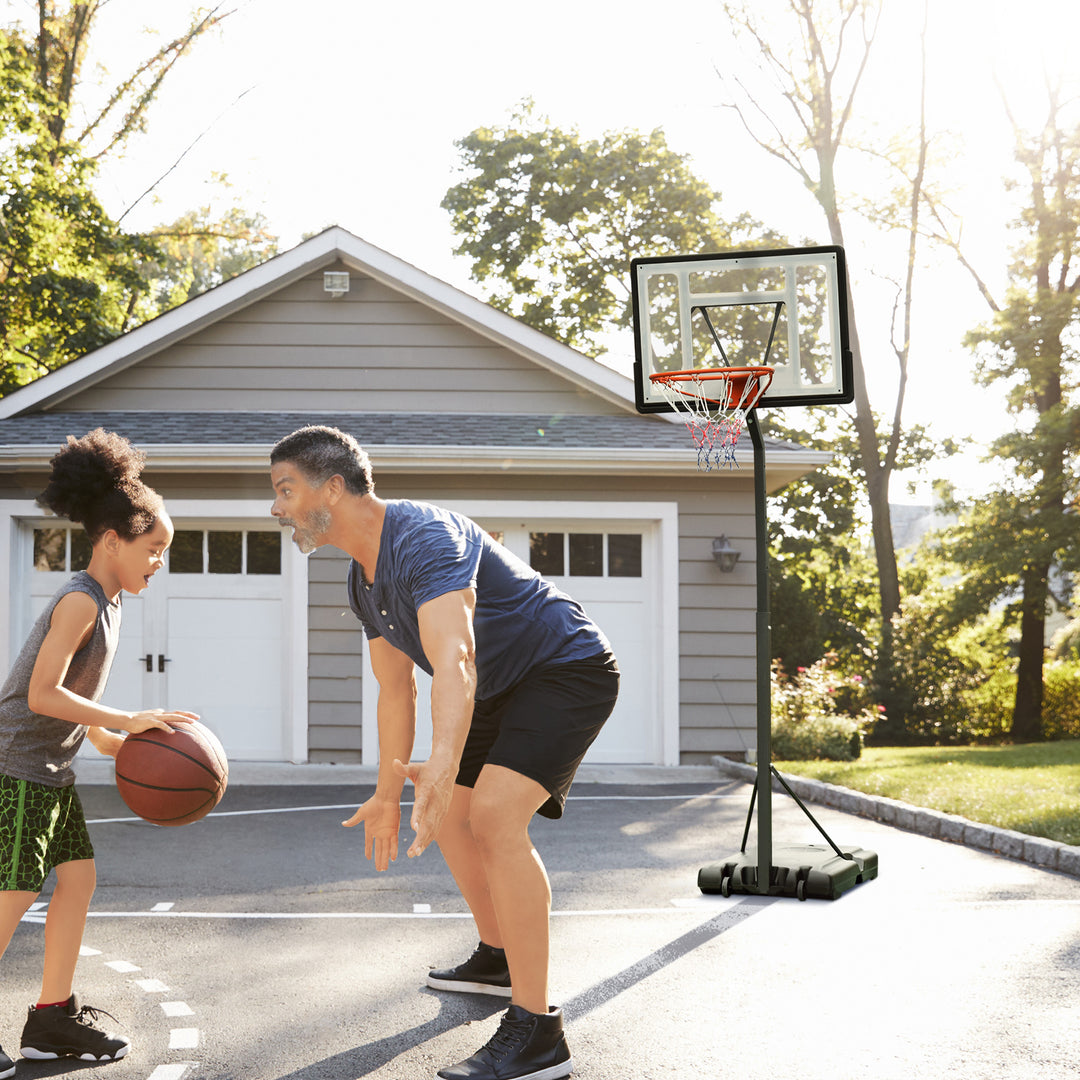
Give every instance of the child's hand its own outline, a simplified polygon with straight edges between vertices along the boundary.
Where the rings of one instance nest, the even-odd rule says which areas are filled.
[[[168,711],[161,709],[138,711],[131,714],[127,724],[119,725],[132,734],[156,728],[170,732],[176,724],[184,724],[199,720],[198,714],[179,711]]]

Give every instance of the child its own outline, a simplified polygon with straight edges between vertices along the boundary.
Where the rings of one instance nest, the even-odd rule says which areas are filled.
[[[77,440],[68,436],[68,445],[53,458],[50,482],[37,501],[61,516],[84,525],[92,547],[91,563],[58,590],[33,628],[0,693],[0,956],[53,868],[56,882],[46,919],[43,981],[38,1005],[30,1007],[21,1040],[21,1055],[38,1060],[72,1056],[87,1060],[116,1060],[128,1053],[129,1041],[95,1026],[100,1011],[81,1005],[71,990],[85,923],[96,880],[92,848],[70,765],[85,736],[100,753],[115,757],[125,737],[106,729],[136,732],[189,722],[195,714],[157,710],[126,712],[100,705],[119,636],[122,590],[139,594],[162,565],[174,531],[161,497],[139,479],[145,458],[121,436],[98,429]],[[0,1048],[0,1078],[13,1076],[16,1066]]]

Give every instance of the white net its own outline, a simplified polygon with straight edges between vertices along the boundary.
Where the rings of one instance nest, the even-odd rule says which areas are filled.
[[[772,380],[773,369],[765,367],[705,369],[657,373],[649,377],[674,411],[682,413],[697,453],[698,468],[703,471],[737,467],[736,450],[748,413],[756,404]]]

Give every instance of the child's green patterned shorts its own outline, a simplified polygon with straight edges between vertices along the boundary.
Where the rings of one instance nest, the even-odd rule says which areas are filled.
[[[0,891],[20,891],[39,892],[52,869],[67,862],[94,858],[94,854],[79,797],[74,786],[57,788],[0,775]]]

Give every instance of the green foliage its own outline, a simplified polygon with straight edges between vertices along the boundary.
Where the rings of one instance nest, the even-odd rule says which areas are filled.
[[[769,246],[778,239],[746,216],[726,225],[715,212],[721,195],[691,173],[685,156],[672,152],[659,128],[648,135],[633,131],[609,132],[598,139],[583,140],[577,129],[564,130],[535,114],[532,102],[525,101],[502,128],[479,128],[457,142],[464,179],[449,189],[442,202],[461,241],[455,252],[472,259],[472,278],[489,286],[488,302],[562,342],[592,354],[602,351],[602,334],[631,324],[628,266],[633,257],[707,250],[738,245]]]
[[[1048,665],[1045,670],[1045,695],[1043,704],[1045,737],[1051,740],[1080,739],[1080,661],[1074,660]]]
[[[793,675],[786,675],[778,663],[772,664],[771,697],[773,758],[785,760],[821,759],[834,760],[854,760],[861,752],[863,737],[882,716],[882,711],[871,702],[866,685],[859,675],[842,675],[834,655],[828,655],[808,667],[799,667]]]
[[[157,256],[143,268],[152,291],[154,305],[160,311],[165,311],[198,295],[261,263],[277,253],[277,239],[268,231],[266,218],[259,214],[247,214],[237,206],[216,217],[209,206],[189,212],[169,225],[158,228],[152,234],[157,247]]]
[[[172,226],[143,235],[128,233],[104,211],[93,190],[97,159],[124,146],[129,137],[145,128],[148,110],[165,76],[198,38],[229,15],[216,8],[194,12],[190,26],[114,85],[99,108],[87,112],[77,100],[80,74],[95,16],[106,0],[83,3],[40,3],[35,30],[0,29],[0,396],[104,344],[125,331],[276,253],[276,244],[261,218],[233,209],[215,221],[206,208],[184,216]],[[69,118],[76,113],[90,117],[78,135],[71,136]]]
[[[73,144],[56,139],[47,123],[58,105],[36,81],[33,57],[19,40],[0,29],[0,395],[110,340],[124,329],[143,286],[138,263],[152,248],[145,239],[127,234],[108,217],[92,191],[94,164]]]

